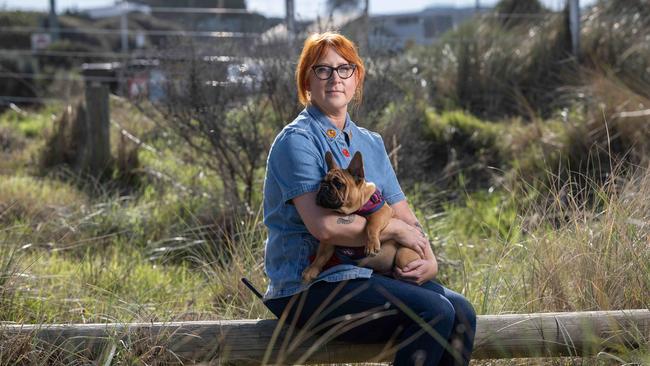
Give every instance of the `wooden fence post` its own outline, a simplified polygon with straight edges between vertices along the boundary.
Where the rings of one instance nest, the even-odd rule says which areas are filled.
[[[109,96],[108,87],[100,83],[87,83],[85,92],[87,135],[85,157],[83,164],[84,170],[96,177],[102,176],[110,166],[111,162],[110,145],[110,131]]]

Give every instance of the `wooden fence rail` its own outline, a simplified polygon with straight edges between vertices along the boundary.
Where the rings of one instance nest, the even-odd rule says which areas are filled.
[[[231,364],[281,364],[346,363],[390,360],[395,348],[378,344],[353,344],[327,340],[322,337],[307,334],[306,330],[292,330],[286,326],[278,328],[277,320],[226,320],[161,323],[39,325],[0,325],[0,334],[11,337],[29,336],[53,346],[62,347],[67,350],[98,354],[107,348],[118,347],[138,339],[144,339],[183,360],[190,362],[211,360]],[[479,316],[473,358],[494,358],[576,356],[593,355],[602,350],[619,350],[623,348],[650,347],[650,309],[633,310],[559,313],[492,315]]]

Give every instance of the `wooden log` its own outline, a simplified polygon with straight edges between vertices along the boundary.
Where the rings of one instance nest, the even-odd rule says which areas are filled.
[[[104,349],[145,338],[153,346],[158,346],[187,362],[214,361],[245,365],[249,364],[344,363],[390,360],[395,350],[394,345],[370,344],[354,344],[327,340],[327,336],[315,336],[308,330],[293,329],[288,326],[278,327],[277,320],[225,320],[161,323],[40,325],[0,325],[0,332],[5,336],[33,336],[40,341],[53,346],[77,350],[86,350],[97,356]],[[576,356],[593,355],[600,351],[650,346],[650,309],[632,310],[561,313],[491,315],[479,316],[473,358],[480,359],[493,358]]]

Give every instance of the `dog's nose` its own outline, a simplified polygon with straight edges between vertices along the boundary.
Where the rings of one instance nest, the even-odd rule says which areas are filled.
[[[331,189],[330,185],[321,185],[321,186],[317,194],[316,200],[318,205],[322,207],[328,208],[335,209],[339,208],[342,204],[338,199],[335,190]]]

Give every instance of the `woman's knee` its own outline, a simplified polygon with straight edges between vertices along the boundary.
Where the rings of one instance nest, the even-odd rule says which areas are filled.
[[[449,329],[451,330],[454,324],[458,315],[457,313],[457,309],[455,308],[451,302],[447,301],[444,306],[444,310],[441,312],[441,316],[443,316],[445,321],[449,323]]]
[[[451,329],[455,321],[456,315],[456,309],[450,301],[444,297],[433,293],[432,296],[427,296],[426,299],[422,305],[420,312],[426,322],[435,327],[446,328]]]
[[[462,321],[468,323],[473,327],[475,327],[476,321],[476,313],[470,302],[462,295],[445,287],[438,283],[433,281],[431,281],[423,285],[423,287],[430,291],[443,295],[453,306],[457,318]]]
[[[474,308],[470,302],[463,296],[450,290],[447,297],[453,305],[456,312],[456,316],[458,320],[462,323],[469,325],[471,328],[475,329],[476,325],[476,313]]]
[[[476,326],[476,321],[477,317],[476,312],[474,308],[470,302],[466,299],[464,297],[464,301],[463,304],[464,304],[462,312],[465,316],[467,320],[472,326],[474,329]]]

